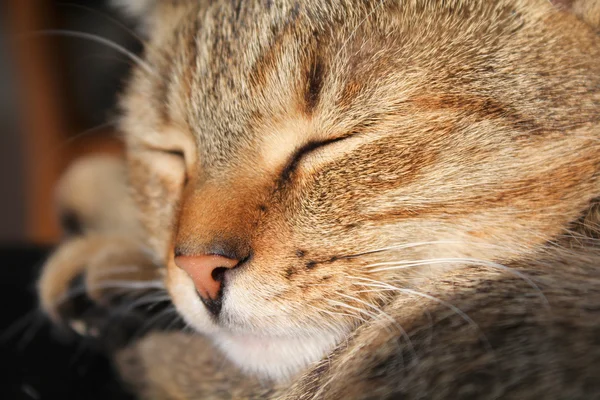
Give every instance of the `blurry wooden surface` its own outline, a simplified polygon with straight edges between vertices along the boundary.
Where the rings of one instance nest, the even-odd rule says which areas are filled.
[[[60,174],[71,160],[87,153],[98,152],[117,153],[121,151],[121,146],[114,136],[101,131],[75,136],[76,132],[69,132],[68,111],[59,86],[56,56],[53,38],[41,35],[30,35],[42,28],[42,23],[52,17],[50,7],[46,7],[44,1],[36,0],[13,0],[4,3],[4,21],[11,32],[22,38],[13,42],[11,48],[20,91],[21,129],[24,134],[22,141],[25,154],[24,167],[25,171],[26,225],[26,240],[36,243],[55,243],[59,237],[59,229],[53,203],[53,189]]]

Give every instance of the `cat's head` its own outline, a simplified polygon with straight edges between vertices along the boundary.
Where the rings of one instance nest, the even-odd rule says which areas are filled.
[[[600,100],[600,41],[591,28],[545,1],[320,1],[162,1],[141,3],[149,33],[144,64],[137,67],[122,101],[130,180],[150,245],[167,266],[167,285],[177,308],[191,326],[209,335],[242,368],[275,378],[285,377],[319,358],[393,296],[405,295],[397,288],[418,287],[419,279],[435,279],[436,269],[477,261],[501,263],[528,256],[559,233],[598,195]]]

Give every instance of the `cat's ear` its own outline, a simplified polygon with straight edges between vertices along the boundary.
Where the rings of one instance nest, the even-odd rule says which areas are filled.
[[[600,0],[550,0],[552,4],[561,9],[572,13],[596,30],[600,32]]]

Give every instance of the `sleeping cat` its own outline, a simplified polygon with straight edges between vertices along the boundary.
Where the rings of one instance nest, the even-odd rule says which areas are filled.
[[[79,221],[80,232],[63,243],[47,263],[39,283],[41,306],[57,322],[67,322],[84,334],[95,334],[110,323],[68,309],[73,282],[83,281],[94,306],[110,311],[116,299],[158,299],[147,291],[166,291],[189,330],[146,335],[113,355],[124,380],[141,398],[265,398],[304,399],[455,398],[600,399],[600,280],[599,215],[594,200],[600,192],[600,1],[591,0],[361,0],[131,1],[124,4],[148,36],[143,62],[136,66],[121,101],[126,162],[82,164],[62,182],[61,200],[87,195],[96,202],[62,200],[63,211]],[[97,175],[115,185],[97,185]],[[125,287],[131,297],[114,295]]]

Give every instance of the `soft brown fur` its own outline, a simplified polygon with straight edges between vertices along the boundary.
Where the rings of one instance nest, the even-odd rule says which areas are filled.
[[[127,246],[109,232],[89,233],[76,240],[86,244],[80,249],[69,242],[50,260],[40,283],[43,307],[58,320],[55,302],[74,275],[86,270],[86,259],[97,259],[98,252],[134,253],[146,281],[162,279],[186,323],[211,337],[227,358],[200,336],[180,333],[151,335],[116,356],[123,375],[144,398],[430,398],[600,398],[600,277],[595,200],[600,194],[600,46],[598,1],[547,0],[359,1],[162,1],[144,3],[144,25],[149,36],[145,57],[148,65],[137,68],[122,99],[128,177],[143,233]],[[186,274],[174,265],[173,255],[195,255],[217,253],[246,262],[227,273],[223,314],[216,323],[208,318]],[[289,341],[293,360],[281,367],[250,364],[256,360],[239,359],[222,339],[230,335],[237,340]],[[122,261],[91,263],[109,271]],[[306,341],[307,361],[293,361]],[[319,341],[329,334],[336,339],[331,346]]]

